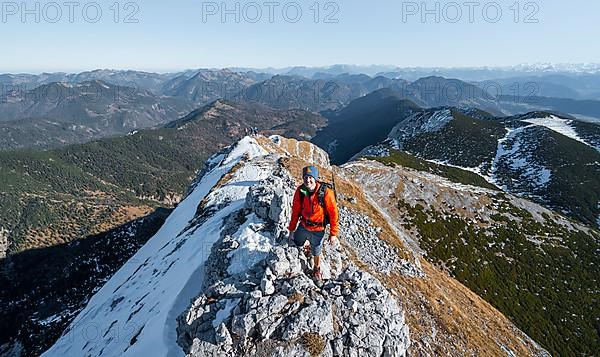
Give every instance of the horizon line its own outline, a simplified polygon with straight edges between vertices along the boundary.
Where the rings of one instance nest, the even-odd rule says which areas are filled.
[[[520,66],[521,68],[533,67],[545,67],[554,69],[557,72],[575,72],[562,67],[568,66],[591,67],[597,71],[600,71],[600,62],[563,62],[559,63],[545,62],[536,62],[534,63],[521,63],[510,65],[463,66],[404,66],[388,64],[351,64],[339,63],[323,65],[292,65],[281,67],[270,66],[262,67],[245,66],[241,65],[220,67],[211,66],[191,68],[165,68],[161,69],[155,68],[145,68],[135,69],[130,67],[112,68],[108,67],[102,68],[98,67],[85,69],[53,70],[49,69],[41,70],[24,70],[8,71],[0,70],[0,74],[5,75],[16,75],[29,74],[33,75],[52,74],[71,74],[101,71],[128,72],[128,71],[161,74],[179,73],[189,71],[211,70],[252,71],[287,71],[295,69],[332,69],[336,67],[356,67],[358,68],[389,67],[391,71],[400,70],[510,70],[518,70]]]

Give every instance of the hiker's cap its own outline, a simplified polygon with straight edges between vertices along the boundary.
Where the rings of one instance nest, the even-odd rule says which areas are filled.
[[[306,176],[307,175],[312,176],[316,181],[318,178],[318,169],[314,166],[307,166],[303,168],[302,173],[302,177]]]

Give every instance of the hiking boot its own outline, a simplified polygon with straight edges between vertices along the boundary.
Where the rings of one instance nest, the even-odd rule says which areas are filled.
[[[313,278],[317,281],[321,281],[322,279],[322,274],[320,268],[315,268],[313,271]]]

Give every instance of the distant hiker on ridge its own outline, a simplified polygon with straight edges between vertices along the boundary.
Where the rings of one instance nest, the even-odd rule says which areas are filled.
[[[296,245],[304,247],[304,254],[310,259],[311,255],[314,257],[313,272],[313,277],[317,280],[321,280],[322,276],[320,268],[320,258],[325,230],[326,225],[330,224],[329,242],[331,245],[338,234],[338,210],[334,192],[328,184],[318,181],[318,169],[314,166],[307,166],[302,169],[303,183],[296,189],[293,200],[291,221],[288,227],[289,231],[289,240],[293,240]],[[307,240],[309,244],[305,246]]]

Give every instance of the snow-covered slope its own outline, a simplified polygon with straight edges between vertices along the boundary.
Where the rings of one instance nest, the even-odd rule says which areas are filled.
[[[223,176],[242,160],[247,160],[267,153],[253,139],[246,137],[236,144],[228,154],[214,157],[208,162],[212,167],[196,184],[192,191],[176,208],[153,238],[136,253],[92,298],[85,309],[80,313],[57,343],[46,352],[44,356],[86,355],[97,356],[171,356],[184,355],[176,341],[176,317],[181,314],[202,283],[203,267],[213,242],[219,237],[219,230],[223,218],[243,204],[249,186],[269,176],[269,168],[252,165],[245,165],[234,173],[236,181],[217,190],[210,191]],[[203,223],[202,215],[196,216],[198,210],[219,210]],[[198,207],[199,202],[203,202],[203,207]]]
[[[502,188],[506,191],[511,190],[525,192],[535,192],[539,190],[548,183],[552,175],[551,170],[538,162],[535,156],[535,146],[530,145],[528,138],[529,132],[526,130],[533,127],[537,124],[533,124],[513,129],[509,129],[505,137],[498,141],[498,148],[494,159],[491,166],[491,173],[488,177],[489,181]],[[510,175],[499,175],[498,171],[501,166],[506,172],[510,172]],[[511,177],[510,183],[514,186],[508,186],[506,177]],[[512,180],[514,176],[518,180]]]
[[[600,147],[593,144],[581,138],[576,129],[573,125],[573,119],[566,119],[553,115],[549,116],[545,117],[526,119],[522,121],[527,122],[532,124],[543,126],[554,131],[572,139],[576,140],[589,146],[593,147],[600,152]]]

